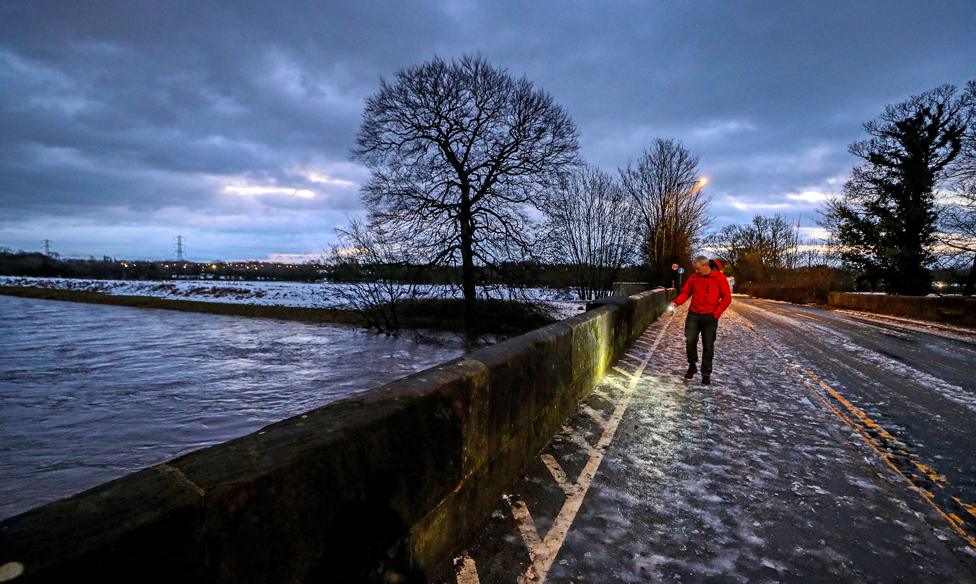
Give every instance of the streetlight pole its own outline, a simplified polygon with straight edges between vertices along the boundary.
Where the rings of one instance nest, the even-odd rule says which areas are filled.
[[[689,194],[694,191],[696,187],[700,190],[708,181],[708,177],[701,177],[692,180],[679,182],[677,186],[681,187],[685,185],[690,185],[688,192]],[[676,270],[678,273],[678,286],[677,290],[680,292],[682,284],[684,268],[679,266]]]

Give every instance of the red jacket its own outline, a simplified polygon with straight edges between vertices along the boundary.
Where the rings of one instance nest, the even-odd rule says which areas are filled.
[[[716,260],[712,260],[719,268],[713,269],[707,277],[694,273],[690,276],[682,288],[681,292],[673,302],[677,305],[682,305],[690,296],[692,300],[689,311],[699,313],[711,313],[718,319],[731,303],[731,291],[726,277],[721,270],[721,264]]]

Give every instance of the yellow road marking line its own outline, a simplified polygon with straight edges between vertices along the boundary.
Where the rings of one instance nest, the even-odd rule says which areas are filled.
[[[617,389],[621,391],[627,391],[627,387],[616,379],[617,378],[608,377],[603,380],[609,382],[609,384],[614,386]]]
[[[953,496],[952,499],[958,504],[966,510],[966,512],[976,518],[976,505],[969,504],[963,501],[957,497]]]

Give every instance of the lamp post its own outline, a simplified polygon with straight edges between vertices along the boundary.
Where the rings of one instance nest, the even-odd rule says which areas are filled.
[[[689,184],[688,193],[694,192],[696,189],[701,190],[708,182],[708,177],[700,177],[695,179],[686,181],[682,181],[677,184],[678,187],[682,187]],[[677,264],[673,264],[672,269],[678,272],[678,291],[680,291],[682,283],[682,276],[684,272],[684,268],[677,265]]]
[[[682,187],[689,184],[689,192],[694,191],[697,186],[698,191],[705,186],[710,180],[706,177],[700,177],[695,179],[686,181],[682,181],[676,184],[677,187]]]

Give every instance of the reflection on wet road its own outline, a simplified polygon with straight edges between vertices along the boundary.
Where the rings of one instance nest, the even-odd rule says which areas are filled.
[[[458,341],[440,336],[441,345],[375,335],[352,327],[26,299],[0,295],[0,517],[6,517],[178,455],[254,431],[267,424],[458,356],[464,349]]]
[[[555,437],[452,564],[435,578],[442,582],[743,582],[976,582],[976,547],[971,544],[974,520],[970,487],[975,473],[971,381],[957,376],[974,348],[965,341],[807,308],[738,298],[720,322],[712,386],[684,381],[683,313],[656,321]],[[569,522],[564,518],[566,505],[580,489],[586,492]],[[612,441],[601,440],[619,414]]]

